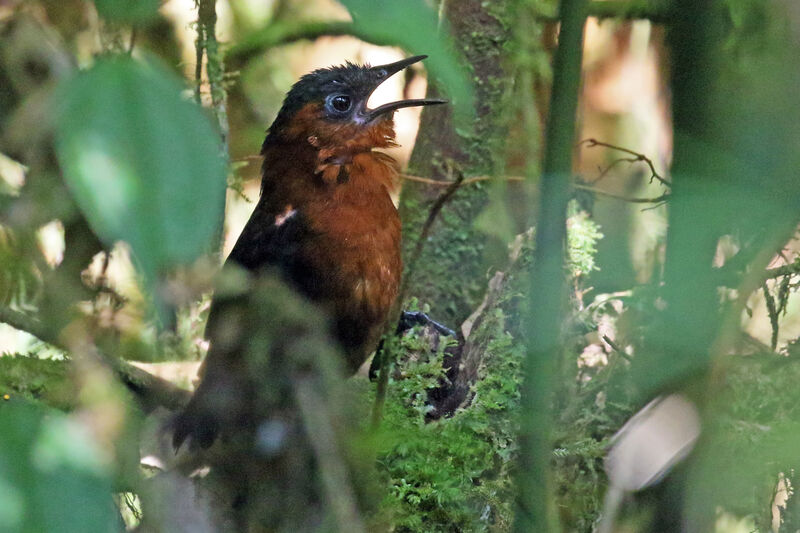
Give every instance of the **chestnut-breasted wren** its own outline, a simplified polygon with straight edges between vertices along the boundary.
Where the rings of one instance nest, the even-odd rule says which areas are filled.
[[[300,293],[323,308],[330,318],[333,335],[341,345],[349,373],[354,373],[374,349],[397,294],[402,271],[400,218],[390,196],[399,171],[392,157],[374,149],[396,146],[392,113],[399,108],[447,103],[438,99],[417,99],[392,102],[370,109],[366,102],[377,87],[395,73],[427,57],[417,56],[381,66],[351,64],[316,70],[304,76],[291,88],[260,149],[263,156],[261,195],[257,205],[228,258],[226,266],[233,264],[256,276],[262,271],[276,270]],[[235,392],[237,379],[257,379],[231,375],[232,368],[240,368],[240,343],[227,341],[226,305],[217,297],[212,303],[206,334],[210,344],[199,387],[186,409],[175,419],[173,441],[177,449],[188,436],[201,448],[210,445],[219,433],[237,425],[236,419],[246,415],[245,399]]]

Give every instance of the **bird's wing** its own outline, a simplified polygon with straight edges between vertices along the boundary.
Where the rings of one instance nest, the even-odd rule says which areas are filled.
[[[307,231],[301,214],[290,205],[285,206],[283,210],[276,213],[263,208],[259,205],[244,228],[228,258],[228,262],[234,262],[252,273],[270,266],[285,266],[288,259],[294,256],[298,245],[305,236]]]

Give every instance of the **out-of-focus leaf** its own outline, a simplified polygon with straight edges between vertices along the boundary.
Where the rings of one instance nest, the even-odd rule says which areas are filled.
[[[16,236],[8,229],[0,227],[0,304],[7,305],[25,306],[31,302],[40,285],[40,279],[37,271],[32,261],[24,255],[24,247],[20,245]]]
[[[134,23],[138,23],[146,21],[152,18],[156,15],[160,4],[159,0],[94,0],[98,13],[104,18],[121,22]]]
[[[473,109],[473,97],[472,88],[463,65],[463,61],[457,54],[449,39],[445,28],[439,29],[439,20],[437,14],[431,6],[423,0],[405,0],[401,2],[389,0],[339,0],[349,11],[360,34],[370,36],[380,42],[395,43],[416,54],[426,54],[431,56],[424,62],[433,79],[437,80],[454,107],[456,121],[460,123],[462,128],[468,128],[472,125],[469,119]]]
[[[57,128],[56,150],[67,182],[78,204],[99,236],[109,245],[121,239],[129,244],[147,279],[153,280],[158,272],[172,265],[191,261],[207,248],[221,218],[226,179],[226,166],[220,150],[219,139],[206,116],[193,102],[181,98],[182,84],[167,70],[150,62],[140,62],[127,57],[104,59],[68,82],[61,92]]]
[[[0,530],[9,533],[57,531],[63,533],[89,533],[119,531],[119,523],[111,496],[111,483],[104,466],[99,459],[99,452],[83,427],[55,411],[45,411],[35,405],[13,400],[0,403]]]

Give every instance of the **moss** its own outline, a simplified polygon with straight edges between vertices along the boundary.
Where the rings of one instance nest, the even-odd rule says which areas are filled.
[[[486,204],[486,192],[478,187],[469,187],[457,192],[454,197],[443,209],[433,227],[410,280],[411,294],[430,304],[432,316],[437,320],[456,328],[479,304],[486,282],[484,258],[485,238],[470,222]],[[406,258],[416,244],[420,229],[425,222],[430,203],[417,195],[406,194],[404,216],[404,250]]]
[[[520,364],[521,353],[503,330],[503,315],[498,311],[476,334],[492,337],[487,354],[488,365],[482,370],[482,379],[476,386],[476,400],[469,408],[460,410],[452,417],[427,424],[424,420],[424,403],[420,400],[426,397],[426,390],[434,386],[441,371],[442,353],[412,361],[406,361],[402,367],[403,379],[391,384],[383,426],[385,432],[384,447],[379,451],[378,462],[387,478],[389,490],[382,504],[383,511],[391,516],[396,531],[407,532],[474,531],[508,530],[511,520],[513,495],[510,472],[513,456],[515,431],[514,414],[519,402]],[[411,336],[404,340],[404,348],[419,348]]]
[[[421,345],[414,336],[404,338],[398,359],[400,369],[390,384],[383,426],[383,445],[378,454],[378,464],[390,488],[381,507],[399,531],[509,531],[513,520],[514,478],[517,453],[516,440],[520,410],[521,367],[525,353],[524,336],[519,318],[524,301],[533,246],[529,239],[523,245],[520,258],[507,272],[506,281],[496,308],[490,311],[472,334],[471,341],[488,347],[483,357],[472,403],[449,418],[426,424],[424,399],[441,374],[442,354],[428,353],[427,357],[410,360],[401,356],[410,350],[419,351]],[[556,505],[562,512],[564,531],[591,531],[599,515],[606,483],[602,461],[608,440],[634,409],[623,400],[598,402],[598,395],[609,379],[608,373],[586,383],[576,382],[576,361],[580,348],[577,342],[567,342],[553,404],[557,420],[553,456]],[[575,252],[585,261],[593,261],[595,238],[576,239]],[[579,225],[584,238],[587,229],[595,229],[585,217],[569,227],[573,239]],[[567,332],[569,338],[582,339],[584,331]],[[592,317],[569,322],[585,327]],[[580,275],[572,269],[564,269],[567,276]],[[435,279],[448,279],[437,272]],[[615,372],[625,369],[617,366]]]
[[[25,399],[39,401],[55,408],[66,410],[74,406],[75,399],[72,394],[72,389],[66,379],[69,363],[65,361],[42,359],[21,355],[5,355],[0,358],[0,395],[4,402],[7,394],[9,400],[20,397]]]

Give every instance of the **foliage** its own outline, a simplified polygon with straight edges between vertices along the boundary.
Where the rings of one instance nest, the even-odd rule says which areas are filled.
[[[736,358],[730,362],[723,378],[710,402],[706,444],[700,451],[695,471],[690,480],[689,489],[692,497],[702,498],[703,505],[715,505],[739,516],[752,516],[761,530],[769,530],[772,519],[769,504],[781,473],[789,474],[796,468],[800,446],[800,396],[795,385],[800,377],[799,353],[794,350],[784,356],[773,353],[759,353]]]
[[[390,491],[383,503],[384,511],[392,514],[397,531],[420,532],[458,531],[505,531],[510,529],[513,516],[513,477],[517,456],[516,439],[520,409],[521,366],[525,351],[523,336],[519,334],[519,306],[523,299],[532,248],[530,242],[523,241],[519,259],[507,274],[508,283],[500,296],[501,305],[490,311],[471,338],[488,340],[472,401],[449,418],[426,423],[426,399],[429,390],[439,385],[443,375],[441,352],[410,360],[403,355],[410,352],[417,353],[423,348],[421,339],[413,334],[405,336],[397,354],[401,361],[389,389],[378,460],[381,471],[389,476]],[[596,401],[609,375],[596,382],[575,383],[576,367],[573,351],[564,352],[565,370],[554,403],[559,414],[553,457],[558,498],[563,501],[563,518],[570,531],[590,531],[598,516],[605,480],[602,462],[608,439],[631,413],[631,406],[623,403]],[[596,241],[602,236],[584,211],[573,215],[581,221],[570,225],[571,253],[593,265]],[[587,316],[581,326],[594,330],[599,314]]]
[[[0,473],[0,522],[7,533],[43,531],[76,532],[110,532],[119,530],[120,522],[111,498],[111,483],[107,467],[84,426],[55,411],[17,398],[0,403]]]
[[[567,220],[567,266],[572,277],[577,278],[581,276],[586,276],[592,272],[599,269],[595,261],[595,256],[597,252],[596,244],[603,236],[597,223],[592,220],[587,212],[579,209],[575,200],[568,205]]]
[[[100,59],[94,66],[67,82],[59,96],[57,151],[68,184],[78,204],[97,233],[109,245],[121,239],[129,244],[146,280],[151,283],[168,268],[191,261],[207,250],[212,238],[218,230],[226,179],[225,161],[221,156],[217,139],[209,122],[197,106],[181,97],[182,83],[154,60],[143,62],[124,56]]]
[[[0,395],[8,395],[10,399],[24,399],[28,401],[39,401],[52,407],[65,410],[74,407],[75,401],[66,378],[67,368],[67,362],[17,354],[12,356],[6,355],[0,357]]]
[[[123,23],[139,23],[150,20],[156,15],[159,5],[158,0],[94,0],[95,5],[99,14],[106,19]]]
[[[553,254],[572,291],[557,295],[568,310],[550,332],[564,340],[547,385],[555,392],[539,413],[520,409],[520,389],[526,342],[524,321],[532,247],[527,242],[499,301],[472,335],[488,344],[470,403],[448,418],[429,421],[428,393],[445,379],[443,345],[434,353],[416,332],[401,338],[381,429],[365,438],[375,449],[354,448],[365,458],[376,456],[383,496],[379,511],[363,506],[364,520],[401,532],[508,531],[513,521],[520,421],[552,413],[552,455],[539,454],[550,469],[553,492],[540,502],[557,509],[564,530],[588,532],[597,527],[607,482],[602,463],[611,437],[640,405],[655,394],[679,389],[701,409],[705,430],[695,456],[656,489],[678,491],[687,502],[685,512],[702,525],[709,515],[745,517],[764,531],[770,527],[770,499],[781,476],[796,489],[800,429],[798,344],[779,354],[745,348],[740,325],[747,296],[762,285],[775,334],[798,287],[796,269],[765,281],[764,266],[797,225],[797,109],[787,97],[798,86],[789,23],[758,0],[723,0],[719,25],[673,36],[671,53],[685,68],[675,68],[676,173],[670,193],[667,259],[658,258],[654,283],[583,302],[593,271],[616,267],[596,260],[596,245],[603,236],[597,223],[573,201],[568,210],[567,254]],[[30,132],[0,117],[28,145],[9,154],[25,163],[25,185],[8,196],[0,183],[0,305],[24,310],[35,331],[54,315],[64,322],[47,338],[74,351],[72,361],[43,360],[43,351],[0,358],[0,400],[0,529],[12,531],[106,531],[120,527],[112,501],[112,475],[121,490],[139,491],[138,476],[120,476],[122,455],[99,447],[94,430],[110,419],[127,427],[114,429],[138,459],[138,426],[128,413],[99,418],[86,412],[118,409],[102,391],[113,382],[104,366],[78,366],[84,356],[159,357],[168,360],[199,358],[211,274],[175,274],[174,269],[209,251],[219,233],[227,166],[217,131],[178,77],[145,52],[149,22],[162,22],[156,0],[65,2],[70,10],[81,4],[78,27],[100,14],[99,33],[130,31],[130,55],[79,52],[64,64],[90,65],[68,79],[50,79],[56,93],[20,86],[0,96],[0,107],[37,119],[53,113],[57,132]],[[553,17],[551,0],[484,3],[478,13],[492,30],[457,39],[457,50],[439,33],[437,15],[428,3],[345,0],[354,25],[335,23],[336,31],[353,27],[361,36],[430,55],[430,72],[476,131],[459,124],[447,142],[423,132],[419,159],[430,164],[422,176],[452,179],[454,175],[497,175],[500,184],[490,198],[482,181],[461,189],[445,207],[424,250],[410,295],[433,303],[436,319],[454,326],[477,307],[486,285],[485,251],[528,223],[531,201],[514,199],[526,212],[513,217],[503,174],[539,175],[539,95],[551,78],[549,41],[555,32],[537,16]],[[130,303],[93,278],[91,291],[73,291],[95,273],[82,271],[95,253],[92,231],[110,248],[119,240],[129,242],[150,298],[183,291],[173,331],[156,335],[141,314],[116,312]],[[287,294],[267,288],[271,298],[250,317],[265,326],[252,351],[283,340],[312,314]],[[196,44],[213,62],[208,72],[214,113],[226,113],[225,91],[230,89],[233,122],[248,114],[222,68],[212,23]],[[312,450],[290,445],[299,458],[291,470],[298,501],[322,499],[315,486],[318,470]],[[46,265],[38,251],[36,228],[53,219],[61,221],[67,243],[63,265]],[[412,247],[434,196],[417,189],[403,198],[407,247]],[[57,1],[39,4],[70,50],[89,38],[54,15]],[[259,388],[267,406],[296,401],[288,384]],[[225,471],[234,489],[257,474],[236,456]],[[292,344],[301,359],[327,350],[327,340],[313,336],[312,341]],[[631,502],[628,516],[656,516],[658,504],[644,496]],[[63,310],[31,305],[36,292],[65,296]],[[316,419],[348,430],[357,424],[325,416],[329,396],[320,395]],[[783,514],[785,530],[799,521],[800,497],[793,493]],[[35,80],[49,63],[37,55],[37,61],[18,61],[22,73]],[[372,386],[357,378],[345,383],[359,389],[361,406],[372,404]],[[276,517],[289,512],[277,497],[258,499]],[[355,478],[358,495],[373,491],[374,472]],[[478,101],[471,101],[470,83],[460,66],[462,53],[468,57]],[[68,207],[44,201],[30,190],[52,190]],[[6,86],[5,60],[17,50],[2,43],[0,85]],[[682,11],[670,21],[671,30],[692,28]],[[496,70],[486,77],[479,67],[502,65],[514,74]],[[731,242],[732,257],[722,257],[720,239]],[[254,374],[276,378],[265,362]],[[264,129],[254,121],[234,131]],[[275,309],[291,314],[291,324],[282,321]],[[276,2],[274,18],[291,2]],[[247,185],[235,179],[233,185],[241,195]],[[61,173],[72,196],[61,193]],[[481,229],[498,240],[488,245]],[[311,362],[296,373],[307,377]],[[43,405],[74,412],[66,415]]]

